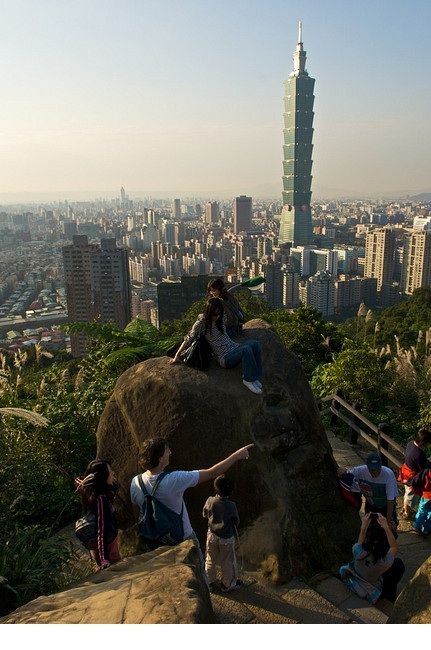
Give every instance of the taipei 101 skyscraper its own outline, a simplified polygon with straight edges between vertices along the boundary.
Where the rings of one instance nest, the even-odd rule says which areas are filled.
[[[314,98],[313,92],[315,80],[310,77],[305,69],[306,53],[303,48],[302,37],[302,23],[299,21],[299,30],[298,43],[293,55],[294,67],[289,77],[285,82],[284,142],[283,179],[283,206],[280,225],[279,238],[279,244],[291,242],[295,246],[307,245],[312,243],[311,199],[312,163],[313,110]]]

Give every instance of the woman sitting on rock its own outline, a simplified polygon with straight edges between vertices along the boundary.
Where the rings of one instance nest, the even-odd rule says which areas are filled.
[[[245,322],[244,315],[238,301],[235,296],[228,292],[222,279],[221,278],[217,278],[208,282],[207,292],[210,297],[219,298],[223,301],[226,331],[229,337],[234,337],[241,333],[243,323]]]
[[[405,571],[405,566],[401,559],[397,557],[398,547],[391,528],[383,514],[369,512],[363,518],[358,541],[353,547],[353,560],[347,565],[340,567],[340,576],[350,590],[373,605],[381,596],[392,602],[396,600],[397,586]]]
[[[243,373],[243,384],[252,392],[256,394],[262,394],[262,386],[261,382],[262,374],[261,354],[260,343],[255,340],[247,340],[241,345],[233,341],[226,332],[224,317],[224,304],[220,298],[209,298],[204,314],[201,314],[186,337],[170,363],[176,363],[180,361],[181,352],[188,347],[195,338],[204,335],[211,347],[213,354],[220,365],[225,368],[232,368],[242,363]]]
[[[104,460],[94,460],[89,463],[83,477],[75,479],[75,484],[81,496],[84,513],[94,513],[96,516],[97,538],[92,542],[90,552],[92,557],[95,561],[99,570],[103,569],[117,562],[121,559],[118,546],[118,530],[115,511],[113,505],[113,501],[118,488],[115,476],[109,462]]]

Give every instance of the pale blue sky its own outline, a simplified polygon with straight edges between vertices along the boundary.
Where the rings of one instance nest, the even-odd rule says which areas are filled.
[[[344,195],[402,194],[431,190],[430,118],[431,4],[430,0],[301,0],[218,0],[214,2],[190,0],[0,0],[2,31],[0,42],[0,194],[50,192],[60,193],[117,191],[122,183],[129,192],[177,194],[281,196],[283,82],[290,74],[299,18],[303,21],[308,73],[316,79],[314,175],[314,198]]]

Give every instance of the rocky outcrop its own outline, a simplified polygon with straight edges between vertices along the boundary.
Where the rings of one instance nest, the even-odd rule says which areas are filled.
[[[390,617],[387,623],[409,624],[427,624],[431,623],[431,557],[423,563],[398,597],[395,603],[394,608]]]
[[[359,517],[340,497],[334,460],[308,383],[297,357],[286,349],[275,332],[264,321],[252,320],[245,325],[242,337],[259,340],[262,347],[264,372],[262,396],[253,395],[241,382],[241,368],[225,370],[214,363],[206,373],[180,365],[170,365],[168,358],[151,359],[134,366],[121,375],[101,417],[97,433],[99,457],[110,458],[121,485],[118,507],[121,525],[126,528],[133,523],[128,491],[131,478],[141,470],[138,458],[140,445],[146,438],[160,436],[167,437],[172,450],[171,469],[196,469],[209,467],[239,447],[252,442],[256,443],[249,459],[235,466],[230,472],[235,484],[234,498],[238,504],[241,520],[241,554],[253,565],[258,565],[270,555],[278,563],[277,574],[282,576],[312,574],[338,563],[343,555],[347,561],[359,526]],[[205,484],[188,491],[186,501],[194,527],[203,542],[206,522],[202,519],[202,507],[213,487]]]
[[[16,624],[29,623],[95,624],[142,623],[214,623],[215,619],[208,590],[199,563],[198,551],[190,540],[174,548],[163,547],[151,553],[126,559],[95,575],[85,582],[73,588],[54,595],[40,597],[1,619],[0,623]]]

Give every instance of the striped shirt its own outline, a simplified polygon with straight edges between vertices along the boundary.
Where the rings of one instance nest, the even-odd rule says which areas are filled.
[[[196,338],[203,334],[210,345],[213,353],[221,367],[224,367],[224,359],[227,354],[239,347],[226,333],[225,319],[223,319],[223,334],[213,322],[212,329],[205,334],[205,323],[203,315],[202,313],[194,324],[189,334],[185,338],[184,340],[190,343]]]

